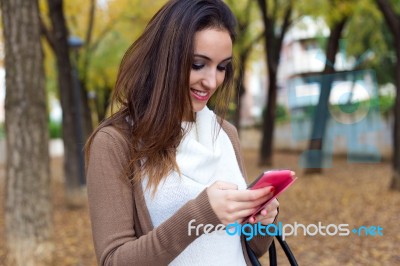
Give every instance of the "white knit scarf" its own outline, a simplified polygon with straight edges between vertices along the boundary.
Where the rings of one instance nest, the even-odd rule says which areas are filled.
[[[176,160],[182,175],[173,172],[161,182],[154,197],[151,196],[151,190],[146,190],[147,178],[143,180],[142,185],[147,206],[154,227],[158,226],[172,215],[188,201],[194,198],[207,187],[218,180],[237,184],[240,190],[246,188],[245,181],[240,171],[233,147],[229,138],[217,122],[215,114],[206,107],[196,114],[196,123],[183,122],[182,127],[188,130],[177,149]],[[245,265],[242,249],[239,236],[230,236],[225,233],[215,232],[211,234],[201,236],[189,245],[179,256],[174,259],[170,265]],[[181,233],[187,234],[187,231]]]

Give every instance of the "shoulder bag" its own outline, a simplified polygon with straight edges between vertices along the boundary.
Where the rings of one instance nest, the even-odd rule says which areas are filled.
[[[286,241],[284,241],[280,235],[275,236],[276,240],[277,239],[285,253],[289,262],[291,266],[298,266],[298,264]],[[270,266],[277,266],[277,262],[276,249],[275,245],[274,240],[273,240],[269,248],[269,256]],[[261,264],[253,251],[250,247],[247,241],[245,241],[246,245],[247,252],[249,256],[252,266],[261,266]]]

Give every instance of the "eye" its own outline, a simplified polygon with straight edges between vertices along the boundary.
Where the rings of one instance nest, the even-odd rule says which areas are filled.
[[[192,69],[195,70],[199,70],[203,68],[204,66],[204,64],[198,64],[194,63],[193,65],[192,63]]]
[[[218,67],[217,65],[217,70],[221,72],[227,71],[226,70],[227,66],[225,66],[219,65]]]
[[[230,60],[225,60],[224,62],[220,62],[222,63],[217,66],[217,70],[221,72],[225,72],[232,63],[232,61]]]

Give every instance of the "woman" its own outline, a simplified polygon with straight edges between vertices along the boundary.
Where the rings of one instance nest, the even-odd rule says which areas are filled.
[[[245,265],[250,264],[242,235],[229,235],[216,226],[241,222],[253,213],[260,204],[272,196],[272,187],[247,191],[237,133],[234,127],[222,119],[228,105],[233,76],[232,45],[234,38],[235,18],[227,6],[220,0],[171,0],[151,20],[142,35],[129,49],[122,60],[112,100],[120,106],[119,110],[98,127],[87,144],[87,184],[90,213],[96,254],[99,265]],[[258,222],[266,225],[276,221],[278,203],[275,199],[265,210],[249,220],[253,223]],[[271,243],[272,237],[255,236],[249,243],[258,257],[265,253]],[[206,105],[212,94],[215,98],[217,117]]]

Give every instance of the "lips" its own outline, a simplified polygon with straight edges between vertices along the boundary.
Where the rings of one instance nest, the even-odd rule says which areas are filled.
[[[191,91],[191,95],[196,99],[200,101],[207,101],[209,98],[209,92],[207,92],[196,90],[192,88],[189,90]]]

